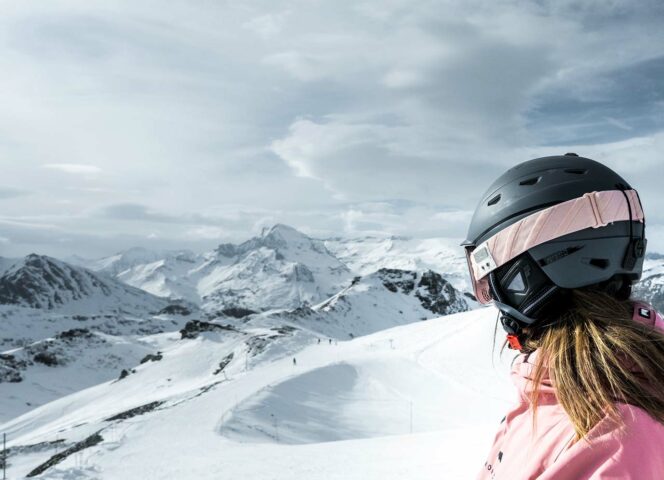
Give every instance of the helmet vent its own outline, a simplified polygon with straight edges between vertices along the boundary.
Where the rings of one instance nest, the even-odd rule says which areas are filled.
[[[499,194],[491,198],[487,203],[487,205],[490,206],[497,204],[500,200],[501,198],[501,194]]]
[[[540,176],[536,177],[535,177],[519,182],[519,185],[524,186],[534,185],[535,184],[539,182],[541,178]]]
[[[587,169],[569,168],[564,170],[565,173],[580,175],[586,174],[588,171]]]
[[[602,269],[604,269],[608,268],[609,264],[610,263],[608,259],[600,258],[591,258],[588,262],[589,264],[593,266]]]

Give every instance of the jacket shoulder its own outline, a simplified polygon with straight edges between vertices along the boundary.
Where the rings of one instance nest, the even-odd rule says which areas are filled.
[[[646,325],[650,325],[660,330],[664,331],[664,317],[650,305],[642,302],[635,302],[633,305],[633,320],[637,321]]]
[[[588,435],[588,439],[576,442],[563,454],[546,474],[542,479],[584,479],[591,480],[609,478],[617,478],[628,480],[664,479],[664,457],[661,450],[664,443],[664,426],[643,410],[631,405],[619,404],[618,408],[622,421],[622,425],[607,417],[594,427]]]

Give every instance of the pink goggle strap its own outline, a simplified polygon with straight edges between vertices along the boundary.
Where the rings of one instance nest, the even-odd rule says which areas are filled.
[[[587,193],[582,196],[539,211],[511,225],[490,238],[469,253],[469,264],[477,297],[478,289],[483,294],[482,290],[489,287],[482,280],[488,273],[533,247],[566,235],[588,228],[599,228],[614,222],[630,220],[630,208],[632,221],[644,222],[644,214],[636,190],[611,190]],[[629,207],[625,199],[625,194],[629,202]]]

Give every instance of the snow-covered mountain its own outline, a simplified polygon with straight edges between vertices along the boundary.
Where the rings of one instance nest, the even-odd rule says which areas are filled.
[[[206,256],[205,263],[195,272],[198,276],[198,289],[206,310],[220,310],[230,307],[241,307],[260,311],[277,308],[296,308],[303,305],[312,305],[324,300],[341,289],[353,276],[350,270],[326,248],[323,242],[315,240],[288,226],[278,224],[269,229],[265,229],[261,235],[238,245],[224,244]]]
[[[96,274],[84,268],[74,266],[47,256],[32,254],[14,262],[0,275],[0,305],[10,305],[41,309],[81,313],[95,313],[106,311],[133,313],[159,310],[167,305],[167,301],[111,278]]]
[[[259,236],[239,245],[225,244],[205,255],[195,256],[189,252],[153,252],[137,249],[94,262],[74,258],[77,263],[97,268],[97,272],[44,256],[30,255],[22,259],[1,262],[6,266],[0,278],[0,320],[2,324],[0,368],[0,401],[6,419],[64,395],[117,376],[154,350],[146,337],[183,328],[183,324],[204,326],[211,318],[245,332],[248,325],[268,331],[284,322],[317,335],[339,339],[362,335],[390,327],[468,309],[464,297],[439,275],[432,272],[384,270],[353,279],[351,271],[321,243],[289,227],[277,225]],[[192,303],[173,304],[170,299],[151,295],[147,290],[175,297],[176,287],[183,292],[183,287],[191,289],[185,297],[199,299],[208,310],[205,314]],[[256,349],[271,348],[275,334],[258,334],[251,345]],[[145,291],[126,284],[140,285]]]
[[[144,290],[154,295],[174,299],[182,299],[192,303],[199,304],[200,300],[194,284],[189,277],[189,272],[202,264],[202,257],[188,250],[160,251],[154,251],[139,247],[135,247],[118,253],[114,255],[95,260],[87,260],[79,258],[71,258],[74,263],[95,271],[107,274],[127,284]]]
[[[107,273],[114,276],[131,269],[133,267],[152,263],[167,258],[175,257],[181,254],[187,256],[194,256],[193,252],[186,251],[155,251],[140,247],[134,247],[114,255],[100,259],[87,262],[87,267],[93,270]]]
[[[142,342],[141,337],[175,329],[179,324],[183,307],[107,276],[45,256],[32,254],[9,263],[0,276],[0,394],[0,418],[9,418],[49,401],[117,376],[122,368],[130,367],[152,349]]]
[[[260,235],[240,244],[223,244],[212,251],[199,256],[187,251],[165,252],[150,252],[143,249],[134,249],[87,264],[89,268],[108,273],[121,281],[159,296],[186,300],[197,304],[209,311],[220,311],[233,308],[240,308],[258,311],[283,308],[294,308],[306,304],[311,305],[324,300],[345,286],[353,276],[350,270],[326,248],[322,241],[315,240],[288,226],[277,224]]]
[[[354,272],[359,275],[365,275],[376,271],[381,268],[387,268],[418,271],[432,270],[438,272],[456,288],[464,293],[471,291],[468,281],[467,264],[463,250],[456,239],[442,238],[419,239],[406,237],[391,236],[385,237],[338,238],[325,239],[324,243],[328,249]]]
[[[468,306],[463,296],[435,272],[416,272],[384,269],[364,277],[357,277],[342,291],[310,309],[304,301],[295,309],[253,314],[254,310],[237,308],[205,314],[187,305],[169,304],[166,299],[156,297],[107,277],[45,257],[28,256],[24,261],[15,263],[4,278],[8,293],[17,290],[11,281],[30,286],[20,291],[29,293],[0,306],[0,317],[4,328],[0,340],[3,353],[0,359],[0,393],[5,399],[0,402],[6,415],[12,416],[61,396],[118,376],[120,371],[128,369],[154,350],[152,343],[144,336],[178,330],[188,320],[189,330],[198,328],[212,318],[237,330],[247,331],[248,325],[268,331],[284,322],[319,336],[341,339],[368,334],[393,326],[466,310]],[[276,333],[256,335],[251,348],[270,348]],[[145,299],[149,308],[125,308],[135,303],[134,294]]]
[[[224,244],[200,256],[187,251],[157,252],[135,249],[98,261],[73,260],[96,271],[41,256],[0,260],[0,418],[0,430],[9,433],[9,478],[33,474],[45,478],[360,478],[468,478],[475,474],[511,393],[504,365],[497,372],[490,363],[496,310],[487,307],[459,314],[478,305],[468,297],[465,257],[454,241],[443,239],[376,238],[315,240],[287,226],[277,225],[242,244]],[[656,303],[661,299],[664,259],[651,254],[646,261],[643,279],[634,292]],[[440,460],[441,447],[450,455]]]
[[[421,272],[395,269],[381,269],[376,272],[363,276],[356,276],[350,285],[325,301],[310,308],[302,307],[284,312],[267,314],[268,322],[273,322],[272,317],[283,318],[296,325],[311,329],[325,336],[337,339],[345,339],[370,334],[388,328],[456,313],[468,310],[471,301],[437,273],[432,271]]]
[[[127,478],[360,479],[364,480],[470,478],[478,472],[493,434],[513,395],[506,370],[509,358],[492,365],[493,310],[479,310],[403,326],[348,341],[318,343],[314,333],[287,325],[270,329],[249,328],[240,332],[218,326],[190,337],[177,332],[152,336],[152,342],[159,355],[138,365],[125,378],[104,383],[46,404],[0,426],[8,435],[10,479],[32,474],[45,478]],[[256,340],[272,337],[270,343]]]
[[[633,289],[634,297],[644,300],[652,305],[661,312],[664,312],[664,255],[655,253],[647,255],[644,264],[643,274],[640,282],[635,285]]]

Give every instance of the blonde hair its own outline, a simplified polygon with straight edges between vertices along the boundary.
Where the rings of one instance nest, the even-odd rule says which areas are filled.
[[[600,291],[589,289],[580,289],[569,292],[569,305],[554,324],[540,329],[533,329],[525,343],[526,351],[539,350],[533,377],[534,387],[532,394],[533,409],[536,410],[540,383],[547,369],[556,392],[557,399],[568,415],[577,435],[577,440],[584,438],[593,427],[607,415],[618,423],[622,424],[616,403],[625,403],[641,408],[657,421],[664,424],[664,333],[652,327],[633,320],[633,304],[629,301],[621,301]]]

